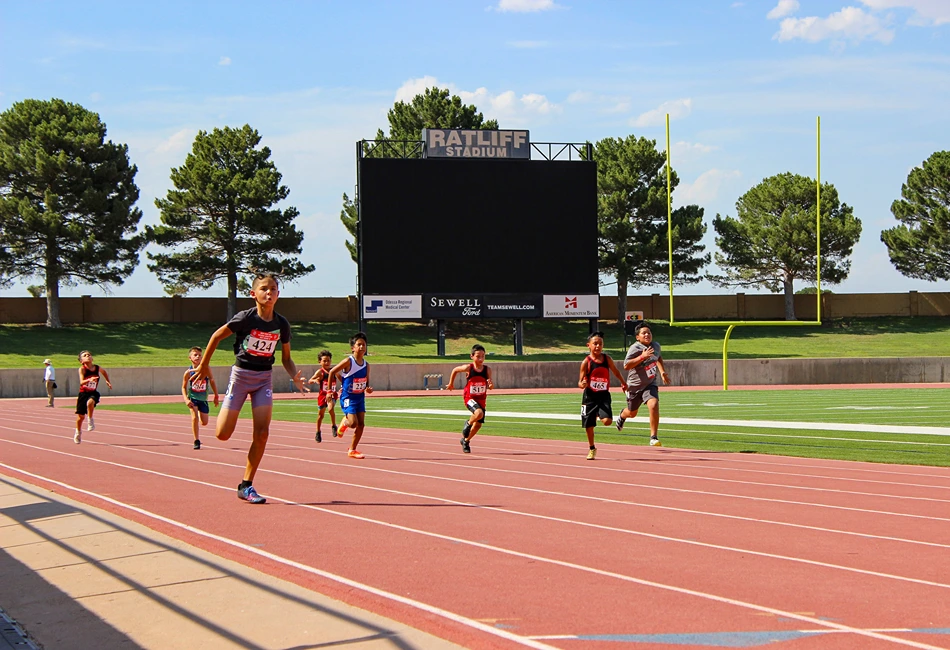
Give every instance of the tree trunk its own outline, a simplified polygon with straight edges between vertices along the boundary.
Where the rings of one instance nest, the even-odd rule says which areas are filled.
[[[53,281],[47,276],[46,288],[47,310],[48,314],[46,326],[50,328],[62,328],[62,323],[60,313],[60,306],[58,281]]]
[[[618,313],[617,320],[622,326],[624,322],[627,304],[627,283],[626,279],[621,279],[618,277],[617,282],[618,304]]]
[[[228,291],[227,314],[227,319],[229,320],[236,314],[237,284],[237,275],[235,271],[228,271]]]
[[[796,320],[794,298],[793,279],[787,279],[783,281],[784,289],[785,319],[788,320]]]

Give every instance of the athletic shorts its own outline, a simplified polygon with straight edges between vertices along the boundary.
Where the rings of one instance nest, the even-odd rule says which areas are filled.
[[[78,394],[77,401],[76,415],[87,415],[88,403],[90,399],[94,400],[95,404],[98,405],[101,397],[98,391],[82,391]]]
[[[638,387],[632,390],[628,389],[627,398],[627,408],[631,411],[636,411],[640,405],[645,404],[650,400],[659,398],[657,385],[651,384],[645,387]]]
[[[240,411],[249,395],[252,403],[252,409],[262,406],[272,406],[273,401],[272,378],[272,371],[254,371],[232,366],[229,382],[223,403],[222,409],[236,410]]]
[[[190,403],[201,413],[208,414],[210,411],[208,402],[205,400],[203,400],[192,398]]]
[[[356,414],[365,412],[365,398],[364,394],[360,394],[359,397],[349,396],[341,400],[341,404],[344,414]]]
[[[485,404],[481,404],[474,399],[470,399],[466,404],[467,409],[474,414],[477,410],[481,409],[483,414],[481,418],[476,423],[481,423],[485,421],[485,416],[487,412]]]
[[[610,397],[608,392],[607,399],[590,402],[584,402],[581,406],[581,415],[582,425],[585,429],[594,427],[599,419],[613,419]]]
[[[326,408],[330,402],[336,401],[337,395],[335,391],[320,391],[317,396],[318,406],[321,409]]]

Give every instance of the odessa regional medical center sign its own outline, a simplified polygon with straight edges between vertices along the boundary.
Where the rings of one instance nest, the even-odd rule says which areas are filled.
[[[425,145],[425,158],[475,158],[530,159],[530,150],[529,131],[523,130],[438,129],[423,129],[422,134]]]

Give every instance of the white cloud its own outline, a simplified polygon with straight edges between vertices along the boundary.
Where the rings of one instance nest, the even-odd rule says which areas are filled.
[[[779,0],[778,4],[767,14],[767,19],[776,19],[785,17],[790,15],[799,9],[799,4],[798,0]]]
[[[437,79],[431,76],[426,76],[408,80],[396,91],[395,102],[410,102],[415,96],[423,93],[426,89],[437,86],[441,87]]]
[[[733,8],[739,8],[743,6],[744,6],[745,3],[743,2],[734,2],[730,5],[732,9]]]
[[[674,167],[682,165],[693,161],[717,149],[717,147],[696,142],[697,143],[682,141],[672,143],[671,157]]]
[[[675,191],[674,197],[678,206],[693,204],[702,206],[715,200],[723,186],[734,180],[741,178],[742,174],[737,170],[723,170],[714,168],[702,173],[693,183],[681,182]]]
[[[909,20],[909,24],[924,25],[935,25],[950,24],[950,3],[946,0],[860,0],[864,5],[871,9],[876,11],[895,8],[909,8],[915,12],[913,17]]]
[[[159,143],[154,147],[153,151],[157,153],[181,153],[187,150],[190,143],[197,133],[195,130],[186,128],[178,131]]]
[[[496,9],[501,12],[516,12],[520,13],[535,12],[550,10],[558,7],[553,0],[499,0]]]
[[[230,65],[232,61],[231,61],[230,57],[224,56],[223,55],[220,59],[218,64],[221,66],[226,66]]]
[[[522,118],[529,115],[543,115],[560,112],[561,107],[547,99],[545,95],[534,93],[523,94],[519,97],[512,89],[499,93],[494,93],[483,87],[470,91],[459,89],[453,84],[442,84],[434,76],[423,76],[425,77],[407,80],[396,92],[396,101],[408,102],[426,89],[434,86],[448,89],[451,94],[458,95],[465,104],[474,104],[486,117],[510,120]]]
[[[631,120],[630,125],[638,127],[657,126],[665,123],[665,115],[668,113],[671,119],[677,119],[687,117],[691,112],[693,99],[689,98],[666,101],[657,108],[646,112]]]
[[[812,42],[827,40],[845,40],[857,42],[867,39],[872,39],[887,44],[894,39],[894,31],[888,28],[880,18],[855,7],[846,7],[824,19],[813,16],[801,18],[785,18],[780,24],[779,31],[772,37],[780,41],[799,39]]]
[[[573,91],[568,97],[566,101],[572,104],[577,104],[588,103],[593,100],[593,96],[590,92],[586,91]]]

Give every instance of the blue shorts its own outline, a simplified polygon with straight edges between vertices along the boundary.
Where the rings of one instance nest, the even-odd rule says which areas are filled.
[[[342,399],[340,403],[343,409],[344,414],[356,414],[365,412],[365,395],[360,395],[359,397],[351,396]]]
[[[251,399],[252,409],[261,406],[272,406],[273,401],[272,378],[272,371],[260,371],[248,370],[233,365],[225,397],[221,409],[240,410],[249,395]]]
[[[192,398],[190,403],[201,413],[208,414],[210,411],[209,406],[207,401],[198,399]]]

